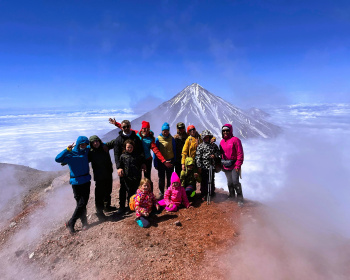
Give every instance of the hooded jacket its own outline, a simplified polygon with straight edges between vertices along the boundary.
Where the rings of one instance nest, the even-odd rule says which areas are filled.
[[[229,167],[222,166],[224,170],[228,170],[239,169],[243,163],[244,159],[244,154],[242,145],[240,139],[234,136],[233,135],[232,129],[232,125],[228,124],[226,124],[221,127],[228,127],[230,131],[229,136],[228,134],[227,139],[224,139],[224,137],[222,134],[222,139],[220,143],[220,146],[221,158],[227,160],[234,160],[235,164]]]
[[[70,184],[75,185],[79,185],[84,184],[90,181],[91,177],[89,173],[89,164],[88,160],[89,146],[83,150],[79,150],[79,145],[84,143],[88,145],[89,141],[87,137],[83,136],[79,136],[73,149],[69,150],[68,148],[64,150],[56,156],[55,161],[59,163],[63,163],[68,164],[70,171]]]
[[[196,186],[196,182],[200,183],[201,181],[201,176],[198,171],[197,167],[195,166],[191,170],[189,169],[188,168],[189,165],[195,165],[193,158],[189,157],[187,157],[185,161],[185,170],[186,171],[182,170],[180,175],[181,185],[185,188],[190,185],[195,186]],[[196,172],[198,175],[196,179],[194,175]]]
[[[191,157],[194,159],[196,155],[196,151],[199,144],[202,143],[202,140],[197,131],[195,137],[189,136],[188,136],[183,147],[182,153],[182,157],[181,164],[185,164],[185,160],[187,157]]]
[[[196,161],[197,167],[202,168],[209,169],[211,165],[215,167],[215,164],[218,159],[220,159],[220,151],[218,147],[215,143],[211,143],[210,141],[208,142],[203,142],[198,146],[195,159]],[[207,136],[213,137],[212,133],[208,130],[204,130],[201,135],[202,135],[203,139]],[[211,157],[211,154],[215,156],[213,160]]]
[[[171,185],[165,192],[164,195],[164,201],[167,206],[171,204],[175,204],[177,206],[181,205],[182,202],[187,209],[190,205],[187,197],[185,189],[181,185],[175,188],[172,184]],[[180,179],[177,174],[174,171],[171,177],[171,183],[177,182],[180,183]]]
[[[111,175],[113,171],[112,163],[111,158],[109,152],[105,152],[103,148],[103,144],[104,145],[99,137],[95,135],[94,135],[89,138],[90,144],[90,150],[88,154],[89,163],[90,162],[91,162],[95,181],[105,180],[111,178]],[[101,145],[97,149],[93,147],[93,142],[95,141],[99,141]],[[110,150],[113,146],[113,143],[109,142],[110,143],[106,143],[107,146]]]
[[[154,206],[158,203],[152,191],[149,191],[145,192],[139,189],[138,189],[136,194],[135,201],[135,209],[136,215],[137,217],[144,216],[147,214],[149,215],[151,213],[153,206]]]

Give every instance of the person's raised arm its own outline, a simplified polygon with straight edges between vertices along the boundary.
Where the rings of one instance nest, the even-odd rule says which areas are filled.
[[[68,163],[66,162],[65,161],[67,157],[70,153],[74,147],[74,141],[72,144],[68,145],[68,147],[56,156],[55,161],[59,163]]]

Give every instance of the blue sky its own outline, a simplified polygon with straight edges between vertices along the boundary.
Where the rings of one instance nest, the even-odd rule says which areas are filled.
[[[349,78],[350,70],[350,5],[348,1],[133,1],[0,1],[0,109],[59,107],[88,108],[132,108],[137,112],[145,111],[172,97],[186,86],[194,82],[198,83],[213,93],[222,97],[235,105],[243,107],[302,102],[350,102]]]

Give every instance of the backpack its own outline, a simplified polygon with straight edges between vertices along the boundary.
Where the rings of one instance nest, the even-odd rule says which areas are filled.
[[[131,196],[129,203],[130,212],[131,211],[135,211],[135,206],[136,194],[132,195],[134,196]]]

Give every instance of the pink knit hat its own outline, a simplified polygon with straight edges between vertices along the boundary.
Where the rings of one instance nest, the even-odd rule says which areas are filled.
[[[171,178],[171,185],[173,182],[177,182],[181,184],[180,178],[178,176],[176,172],[173,172]]]

